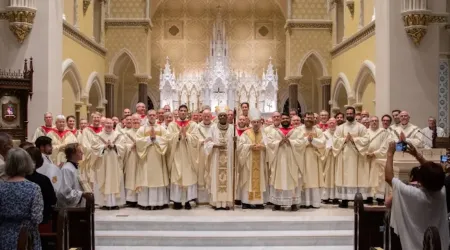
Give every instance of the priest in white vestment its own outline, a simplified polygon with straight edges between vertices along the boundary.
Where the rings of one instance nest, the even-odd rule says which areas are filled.
[[[77,138],[70,130],[66,129],[66,118],[62,115],[57,115],[55,123],[57,127],[46,135],[52,139],[52,146],[53,148],[51,157],[53,162],[60,168],[66,161],[64,151],[66,145],[73,143],[77,143]]]
[[[169,175],[166,162],[165,154],[168,147],[168,135],[166,130],[161,125],[157,124],[156,119],[157,114],[155,110],[149,110],[147,118],[148,124],[144,125],[137,131],[136,138],[136,149],[140,159],[137,170],[136,181],[136,190],[138,194],[138,204],[141,209],[150,210],[158,210],[168,208],[169,200],[169,192],[168,188],[169,184]]]
[[[237,151],[239,163],[237,168],[239,178],[237,184],[237,188],[240,192],[240,196],[243,209],[263,209],[265,203],[269,202],[269,194],[267,170],[267,160],[266,155],[267,139],[263,130],[263,126],[260,122],[261,118],[261,114],[259,110],[255,108],[252,108],[249,113],[249,117],[252,127],[252,128],[245,130],[239,138]]]
[[[306,144],[300,163],[299,162],[302,175],[302,188],[303,186],[301,201],[301,205],[308,208],[320,208],[321,200],[321,187],[324,186],[322,162],[321,158],[322,158],[324,152],[326,140],[321,128],[319,126],[315,126],[314,113],[310,112],[305,112],[305,127],[299,128],[302,132],[302,135]]]
[[[235,125],[236,129],[236,133],[238,137],[239,138],[246,130],[250,129],[246,126],[246,119],[248,118],[243,115],[240,115]],[[236,185],[235,204],[238,205],[242,205],[241,198],[242,191],[241,189],[241,185]],[[239,171],[235,171],[236,176],[235,177],[236,183],[240,183],[241,182],[240,178],[241,170],[239,169],[242,169],[241,163],[238,159],[235,163],[236,164],[235,168]],[[268,168],[267,165],[265,168],[267,173]],[[268,192],[267,192],[263,194],[266,194],[268,198]],[[265,128],[261,127],[261,131]],[[269,199],[265,199],[266,202]],[[234,113],[233,116],[234,118]],[[234,120],[233,123],[234,125]]]
[[[332,199],[334,204],[337,204],[337,199],[335,185],[335,180],[336,162],[335,157],[332,150],[333,146],[333,142],[334,136],[336,130],[337,122],[335,118],[330,118],[327,122],[327,128],[324,133],[324,135],[326,142],[323,158],[323,175],[324,181],[323,185],[322,200],[327,204],[331,202]]]
[[[113,129],[113,121],[107,117],[103,131],[98,134],[98,137],[91,146],[92,148],[92,155],[94,162],[93,166],[94,174],[94,193],[97,204],[103,209],[109,210],[114,209],[119,209],[119,206],[125,205],[126,196],[125,195],[123,170],[123,158],[125,157],[126,149],[125,141],[123,135]]]
[[[162,126],[166,129],[167,129],[169,124],[173,121],[173,114],[170,112],[166,112],[164,115],[164,122],[160,125]]]
[[[137,131],[142,126],[140,125],[141,121],[139,115],[135,114],[133,116],[129,116],[131,120],[132,127],[126,131],[122,130],[123,131],[124,139],[126,143],[126,147],[127,151],[124,161],[125,185],[126,193],[126,202],[128,206],[134,207],[137,205],[136,182],[137,174],[137,170],[139,162],[139,157],[136,148]]]
[[[281,117],[281,128],[273,128],[268,130],[267,137],[267,150],[270,169],[270,202],[275,205],[273,210],[281,210],[282,207],[289,207],[293,211],[297,211],[301,201],[301,177],[300,164],[303,157],[303,152],[307,144],[302,135],[302,131],[298,128],[294,130],[290,125],[290,117],[288,113],[284,113]]]
[[[195,134],[195,130],[197,129],[197,124],[187,119],[188,109],[186,105],[180,105],[178,112],[178,118],[168,126],[169,140],[170,154],[168,158],[168,164],[169,168],[171,185],[170,188],[170,198],[174,203],[174,209],[178,210],[182,208],[182,203],[184,203],[184,208],[190,210],[192,207],[191,203],[195,204],[197,197],[197,173],[198,171],[196,163],[197,153],[197,142]]]
[[[196,162],[198,169],[197,177],[198,179],[198,189],[199,199],[204,198],[201,196],[205,196],[204,202],[209,202],[209,193],[210,187],[206,185],[206,179],[209,173],[204,171],[209,168],[210,163],[211,165],[211,157],[206,154],[205,148],[205,140],[211,137],[212,126],[216,124],[212,122],[212,114],[209,109],[205,109],[202,113],[202,121],[198,124],[196,132],[196,140],[198,140],[198,148],[199,148],[197,157]]]
[[[141,120],[141,125],[143,125],[147,124],[148,120],[147,121],[147,116],[146,111],[147,113],[147,108],[145,104],[141,102],[136,104],[136,113],[140,116]]]
[[[206,166],[208,175],[207,177],[209,185],[210,205],[217,210],[229,210],[234,205],[234,184],[233,180],[234,168],[234,154],[235,150],[234,141],[236,140],[234,136],[235,133],[233,124],[228,124],[227,119],[228,107],[219,107],[215,109],[218,116],[218,123],[212,126],[210,136],[206,138],[204,148],[205,154],[211,156],[210,164]]]
[[[422,136],[424,147],[428,149],[433,148],[433,139],[435,138],[442,137],[446,137],[446,134],[443,128],[439,127],[436,123],[436,119],[433,117],[429,117],[428,120],[428,127],[423,128],[421,131],[423,133]]]
[[[405,111],[401,111],[399,115],[400,119],[400,123],[399,125],[395,127],[390,127],[392,128],[391,132],[392,136],[396,142],[408,142],[412,143],[415,147],[419,149],[424,147],[423,140],[423,135],[419,128],[409,122],[410,118],[409,113]]]
[[[281,125],[281,114],[278,112],[276,111],[272,113],[272,124],[264,128],[264,133],[267,134],[273,129],[275,128],[279,128]]]
[[[52,151],[52,138],[45,136],[41,136],[36,139],[35,144],[37,148],[41,151],[43,160],[44,160],[43,165],[36,170],[39,173],[44,175],[48,177],[51,182],[56,193],[58,193],[61,185],[61,172],[60,168],[55,165],[51,159]]]
[[[70,115],[66,117],[66,121],[67,129],[74,134],[74,135],[77,139],[80,133],[80,132],[76,127],[76,120],[75,116],[71,115]]]
[[[82,146],[84,157],[83,161],[80,164],[79,168],[82,175],[92,184],[94,183],[94,175],[93,166],[96,159],[93,154],[92,145],[96,144],[99,139],[99,135],[102,131],[103,127],[101,125],[101,115],[98,111],[91,114],[92,121],[92,125],[87,126],[82,133],[82,140],[80,141]]]
[[[51,112],[46,112],[44,115],[44,125],[37,128],[31,140],[31,142],[33,142],[34,143],[38,137],[43,136],[47,136],[48,133],[54,129],[53,124],[53,116]]]
[[[79,163],[82,159],[83,152],[82,154],[81,146],[77,143],[75,143],[66,145],[65,152],[67,161],[61,169],[62,178],[59,193],[57,193],[58,202],[58,206],[63,207],[81,207],[85,206],[85,201],[83,200],[84,192],[88,192],[91,190],[84,190],[78,168]]]
[[[369,137],[369,144],[368,149],[366,155],[366,159],[365,164],[367,164],[369,169],[369,183],[371,190],[368,196],[368,204],[372,203],[373,198],[375,198],[381,206],[384,200],[385,190],[384,171],[385,173],[384,164],[377,162],[377,159],[385,159],[389,141],[390,141],[390,135],[389,131],[379,126],[379,120],[377,116],[372,116],[370,119],[370,128],[368,129]]]
[[[349,106],[346,110],[346,116],[347,122],[339,126],[336,130],[333,143],[333,152],[336,158],[336,183],[337,195],[342,201],[339,206],[343,208],[348,207],[348,201],[353,200],[358,191],[366,199],[370,193],[369,182],[369,168],[365,164],[365,153],[366,153],[369,141],[369,136],[366,128],[355,120],[355,109]]]

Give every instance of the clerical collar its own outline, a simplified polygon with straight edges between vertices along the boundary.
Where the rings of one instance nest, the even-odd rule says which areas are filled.
[[[68,160],[67,162],[70,162],[77,170],[78,168],[78,163],[71,161]]]
[[[227,130],[229,125],[228,123],[224,124],[225,125],[218,123],[217,125],[220,130]]]

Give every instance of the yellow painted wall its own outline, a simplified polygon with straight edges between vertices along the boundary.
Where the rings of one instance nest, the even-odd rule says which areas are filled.
[[[372,61],[375,65],[375,36],[372,36],[357,46],[347,51],[332,59],[332,85],[331,87],[332,91],[331,96],[333,99],[334,90],[336,81],[340,72],[344,73],[347,77],[353,91],[356,79],[359,72],[365,60]],[[367,103],[368,107],[363,107],[363,109],[374,109],[373,101],[371,104]],[[370,86],[367,90],[371,91]],[[375,87],[372,91],[375,92]],[[356,93],[353,93],[355,96],[356,98]],[[374,99],[374,94],[372,100]]]
[[[87,85],[88,78],[92,72],[97,72],[103,89],[104,89],[105,60],[105,58],[98,54],[82,46],[70,38],[63,35],[63,61],[69,58],[73,60],[77,68],[80,73],[81,81],[82,91],[84,91]],[[69,98],[70,95],[73,95],[73,93],[69,93],[73,90],[70,88],[63,87],[63,98]],[[86,117],[86,109],[84,106],[81,110],[81,117]],[[63,108],[64,108],[66,104],[63,104]],[[94,106],[97,104],[93,104]]]
[[[366,87],[362,97],[361,103],[363,104],[363,110],[367,110],[371,115],[375,115],[375,105],[373,101],[375,100],[375,83],[373,79],[370,78],[372,77],[368,77]]]
[[[354,0],[354,14],[353,18],[349,9],[345,3],[344,4],[344,15],[345,25],[344,38],[348,38],[359,30],[359,25],[361,10],[361,1],[364,1],[364,26],[368,25],[371,21],[371,18],[373,14],[374,6],[374,0]]]
[[[66,21],[73,25],[74,23],[74,1],[72,0],[65,0],[64,3],[64,13],[66,17]]]
[[[63,97],[62,104],[62,113],[66,116],[71,115],[75,115],[75,108],[74,104],[76,101],[74,92],[71,86],[71,79],[67,76],[63,78],[63,84],[62,88],[63,94],[62,99]]]
[[[364,0],[364,25],[365,25],[369,24],[372,20],[372,18],[374,10],[374,0]]]

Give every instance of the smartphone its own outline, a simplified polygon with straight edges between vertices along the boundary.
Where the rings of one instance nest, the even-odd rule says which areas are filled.
[[[405,142],[398,142],[396,145],[396,151],[399,152],[405,152],[407,149],[407,143]]]
[[[448,155],[441,155],[440,162],[443,163],[447,163],[448,161]]]

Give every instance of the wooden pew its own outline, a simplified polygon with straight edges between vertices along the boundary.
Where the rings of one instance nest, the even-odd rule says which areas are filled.
[[[387,210],[386,206],[364,206],[363,198],[361,194],[359,193],[355,195],[354,204],[355,224],[354,228],[355,232],[354,239],[354,250],[368,250],[372,247],[383,247],[384,243],[384,217]]]
[[[84,250],[95,250],[95,222],[94,217],[95,207],[94,196],[92,193],[88,193],[86,200],[86,207],[76,208],[66,208],[68,216],[68,222],[66,225],[66,239],[68,248],[63,250],[69,250],[69,248],[80,248]]]

